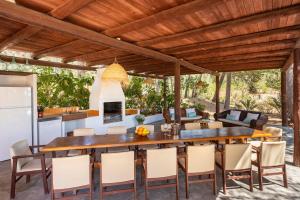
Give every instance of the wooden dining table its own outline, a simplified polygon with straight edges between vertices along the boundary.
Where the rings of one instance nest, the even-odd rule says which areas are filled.
[[[55,139],[41,149],[42,152],[47,152],[62,151],[78,149],[79,150],[88,149],[107,148],[114,147],[135,146],[153,144],[167,144],[187,142],[200,142],[224,140],[230,142],[230,140],[241,139],[270,137],[272,134],[261,131],[245,127],[225,127],[227,128],[211,129],[187,130],[181,130],[179,135],[172,135],[160,132],[156,132],[145,136],[140,136],[133,133],[123,134],[102,135],[86,136],[77,136],[59,137]]]

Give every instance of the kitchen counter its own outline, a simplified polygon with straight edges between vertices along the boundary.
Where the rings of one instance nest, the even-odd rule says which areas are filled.
[[[86,112],[76,112],[72,113],[67,113],[52,115],[48,115],[41,117],[43,118],[38,118],[38,122],[46,121],[55,120],[59,118],[61,118],[63,122],[64,121],[70,121],[74,120],[83,119],[87,118],[88,116]]]

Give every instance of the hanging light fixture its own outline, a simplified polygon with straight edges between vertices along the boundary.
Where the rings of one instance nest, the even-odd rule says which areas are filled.
[[[145,79],[144,82],[146,84],[150,85],[154,85],[155,83],[155,81],[151,78],[149,77]]]
[[[116,57],[114,61],[114,62],[105,69],[102,75],[102,79],[105,80],[116,80],[124,84],[128,84],[129,82],[128,75],[125,69],[118,63]]]

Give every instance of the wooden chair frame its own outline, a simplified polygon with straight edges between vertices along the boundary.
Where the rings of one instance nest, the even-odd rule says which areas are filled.
[[[76,187],[64,189],[60,189],[54,190],[53,183],[53,172],[52,175],[52,185],[51,196],[51,200],[55,200],[58,199],[62,200],[67,199],[79,198],[82,197],[89,196],[89,199],[92,200],[92,179],[93,167],[93,163],[91,163],[90,166],[89,170],[90,178],[90,183],[87,185]],[[80,189],[89,189],[89,192],[78,194],[78,190],[82,190]],[[69,191],[73,191],[73,195],[64,196],[64,192],[71,192]],[[61,193],[62,197],[56,198],[56,193]]]
[[[252,161],[252,165],[256,166],[258,169],[258,176],[259,188],[262,192],[263,190],[263,178],[264,176],[281,175],[283,176],[283,179],[284,187],[288,188],[287,175],[286,168],[286,164],[273,166],[265,166],[265,167],[261,165],[261,148],[253,147],[254,151],[257,155],[257,161]],[[280,172],[266,173],[264,173],[264,169],[277,169],[275,168],[279,168],[283,171]]]
[[[48,194],[49,192],[47,180],[51,173],[51,165],[47,170],[45,160],[45,155],[41,153],[38,153],[34,154],[34,148],[38,148],[38,149],[44,146],[45,145],[35,145],[29,147],[31,151],[33,154],[32,155],[28,155],[14,156],[12,158],[13,162],[12,167],[11,181],[11,185],[10,198],[13,199],[15,198],[15,194],[16,184],[23,176],[26,176],[26,183],[30,183],[30,176],[33,175],[40,174],[42,175],[44,190],[45,194]],[[40,159],[41,163],[41,170],[37,170],[22,172],[17,172],[17,163],[18,159],[22,159],[23,158],[29,158]]]
[[[178,158],[183,158],[185,161],[185,166],[181,166],[183,165],[179,162],[179,167],[184,171],[185,175],[186,196],[186,198],[189,198],[189,185],[194,183],[198,183],[211,182],[212,184],[213,190],[213,194],[216,195],[216,169],[215,169],[211,171],[195,173],[189,173],[187,172],[188,166],[188,157],[187,155],[183,155]],[[189,180],[190,177],[198,177],[198,179],[196,180]],[[208,175],[208,178],[202,179],[202,176],[206,176],[204,175]]]
[[[134,194],[134,200],[138,199],[137,198],[137,194],[136,179],[136,165],[137,161],[135,159],[134,168],[134,180],[127,181],[115,183],[108,183],[106,184],[102,183],[102,169],[101,171],[102,166],[101,163],[97,163],[97,167],[100,168],[100,184],[99,188],[100,196],[99,194],[100,200],[103,200],[105,195],[112,195],[122,193],[133,192]],[[113,186],[127,185],[131,185],[132,183],[133,187],[134,188],[116,190],[110,191],[105,191],[105,188]]]
[[[233,180],[248,179],[249,181],[249,183],[250,191],[253,192],[253,176],[252,167],[248,168],[249,169],[233,170],[225,170],[225,158],[224,160],[225,153],[223,150],[215,149],[220,152],[221,152],[221,161],[222,165],[221,165],[218,163],[216,163],[218,167],[222,170],[223,191],[225,195],[226,193],[226,180]],[[237,175],[228,175],[229,173],[235,174]],[[243,174],[245,175],[242,175]]]
[[[178,162],[176,162],[176,175],[172,176],[163,177],[159,178],[147,178],[147,160],[144,156],[142,159],[142,169],[143,167],[142,177],[142,179],[144,175],[144,182],[145,196],[145,200],[149,199],[148,198],[148,190],[158,189],[170,187],[175,187],[176,189],[176,200],[180,199],[179,198],[179,189],[178,170]],[[158,185],[150,186],[149,185],[150,182],[155,182],[157,181],[167,181],[167,183]],[[175,183],[169,183],[170,180],[175,180]]]

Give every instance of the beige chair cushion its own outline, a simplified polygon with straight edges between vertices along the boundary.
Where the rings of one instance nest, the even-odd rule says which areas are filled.
[[[35,159],[31,160],[21,167],[21,169],[17,169],[17,173],[18,172],[35,171],[42,170],[41,161],[41,159]],[[48,170],[51,166],[51,159],[46,158],[45,161],[46,169]]]
[[[69,157],[57,158],[53,158],[52,161],[53,173],[52,171],[53,183],[53,189],[55,190],[62,189],[66,189],[83,186],[90,184],[90,159],[89,155],[83,155],[79,156]]]
[[[185,125],[185,130],[194,130],[201,129],[201,125],[198,121],[198,123],[194,122],[196,123],[185,123],[184,127]]]
[[[267,137],[265,141],[270,142],[280,141],[282,137],[283,132],[282,129],[275,127],[264,127],[263,131],[269,133],[273,134],[272,135],[271,137]]]
[[[134,174],[134,166],[135,168],[134,159],[134,153],[135,152],[131,151],[129,152],[109,153],[107,153],[101,154],[102,172],[102,183],[117,183],[134,180],[135,179]]]
[[[147,175],[146,173],[147,178],[158,178],[172,176],[177,174],[177,149],[175,148],[166,148],[164,149],[157,149],[147,150],[146,154],[147,156]]]
[[[136,131],[139,127],[143,127],[149,130],[150,133],[154,133],[154,125],[139,125],[137,126],[136,127]]]
[[[225,170],[235,170],[246,169],[251,168],[251,151],[252,149],[250,144],[226,144],[225,147]]]
[[[211,171],[215,169],[215,145],[211,144],[207,145],[195,146],[188,146],[187,149],[187,155],[188,167],[187,172],[189,173],[193,173],[206,172]]]
[[[106,134],[126,134],[127,132],[127,127],[125,126],[113,126],[115,127],[111,127],[107,128],[107,130]]]
[[[208,128],[211,129],[223,128],[223,123],[219,121],[214,121],[216,122],[208,122]]]
[[[17,156],[28,155],[32,155],[32,153],[29,147],[27,140],[22,140],[13,144],[10,148],[11,166],[13,161],[12,157]],[[17,164],[17,171],[21,170],[22,167],[27,163],[34,159],[31,157],[27,158],[24,158],[18,159]]]
[[[261,165],[264,167],[268,166],[272,166],[283,165],[285,162],[285,155],[286,143],[285,141],[281,141],[279,142],[264,142],[262,143],[261,152]]]
[[[260,147],[262,143],[261,141],[250,141],[250,144],[255,147]]]
[[[73,136],[84,136],[95,135],[95,130],[92,128],[82,128],[78,129],[74,129],[73,132]]]

